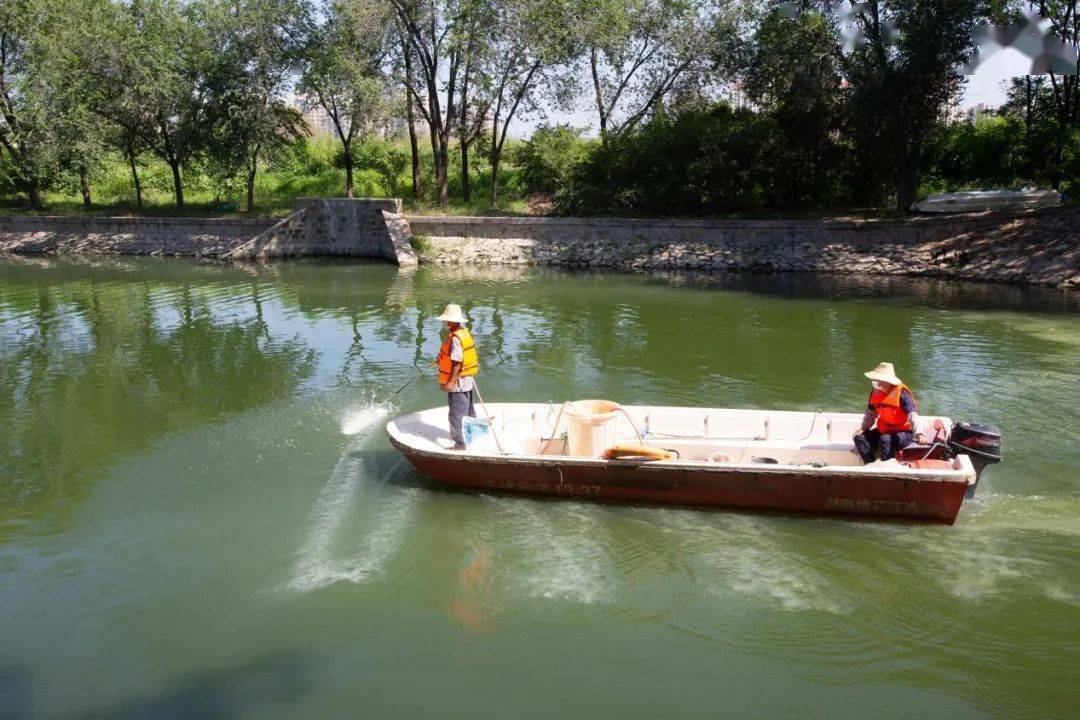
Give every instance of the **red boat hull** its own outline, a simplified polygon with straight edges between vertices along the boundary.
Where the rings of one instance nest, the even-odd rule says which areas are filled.
[[[954,524],[968,486],[964,482],[899,478],[884,474],[778,470],[748,471],[744,469],[694,469],[656,462],[618,461],[581,463],[436,454],[418,451],[391,439],[393,443],[420,472],[445,484],[475,490],[591,500],[603,502],[722,508],[916,520]]]

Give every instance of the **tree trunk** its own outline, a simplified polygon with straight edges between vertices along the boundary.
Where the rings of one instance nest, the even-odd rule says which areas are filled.
[[[594,89],[595,100],[599,118],[599,126],[601,145],[606,145],[607,139],[607,115],[605,111],[605,105],[599,77],[598,62],[598,50],[594,47],[590,47],[590,66]]]
[[[492,173],[490,199],[490,204],[492,209],[497,208],[498,198],[498,176],[501,157],[501,153],[498,148],[492,150],[491,161],[491,167]]]
[[[91,194],[88,179],[88,171],[86,166],[79,166],[80,186],[84,207],[89,208],[92,204]]]
[[[249,166],[247,178],[247,212],[253,212],[255,205],[255,184],[257,168],[257,160],[253,160],[252,164]]]
[[[422,194],[422,186],[421,165],[418,144],[418,140],[414,126],[414,117],[412,111],[411,99],[410,101],[409,124],[409,134],[411,154],[412,188],[413,198],[419,200]]]
[[[414,102],[411,89],[413,85],[411,46],[407,42],[404,55],[406,79],[406,115],[411,153],[412,177],[412,191],[414,199],[419,200],[422,192],[421,175],[421,168],[417,137],[415,127],[415,119]]]
[[[347,143],[344,147],[344,160],[346,175],[346,182],[345,193],[347,198],[354,198],[355,194],[354,187],[354,172],[353,159],[351,153],[351,147]]]
[[[448,175],[449,155],[446,141],[440,140],[436,166],[436,179],[438,203],[439,207],[444,210],[449,208],[449,188]]]
[[[137,169],[134,152],[129,147],[128,156],[130,168],[132,175],[135,192],[137,209],[141,210],[143,206],[141,184]]]
[[[175,160],[168,161],[172,171],[176,206],[177,209],[182,209],[185,207],[179,161]]]
[[[27,190],[30,207],[35,210],[39,210],[44,209],[44,205],[38,180],[34,176],[29,179]]]
[[[921,147],[917,142],[909,151],[904,153],[898,158],[897,169],[897,210],[903,213],[910,212],[912,204],[916,201],[920,176],[919,168],[921,157]]]
[[[468,156],[469,144],[463,140],[460,142],[461,162],[462,184],[462,192],[464,202],[468,203],[471,199]]]

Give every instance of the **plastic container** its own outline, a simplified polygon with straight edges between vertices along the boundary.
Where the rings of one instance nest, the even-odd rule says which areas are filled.
[[[463,418],[462,434],[467,447],[471,449],[486,449],[490,443],[490,423],[488,418],[476,418],[467,416]]]
[[[616,429],[616,421],[619,415],[620,406],[614,402],[602,400],[581,400],[568,403],[565,410],[567,421],[567,452],[570,457],[601,457],[605,449],[615,445]]]

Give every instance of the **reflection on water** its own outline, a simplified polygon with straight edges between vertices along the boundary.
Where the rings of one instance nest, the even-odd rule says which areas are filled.
[[[475,714],[478,692],[516,714],[634,715],[661,704],[673,715],[713,715],[719,687],[738,716],[1068,717],[1073,714],[1080,656],[1072,629],[1080,626],[1080,438],[1069,420],[1080,401],[1080,319],[1076,295],[1005,286],[851,277],[664,274],[635,276],[524,269],[434,268],[304,262],[229,267],[177,261],[113,260],[85,263],[36,259],[0,262],[0,606],[0,700],[23,716],[210,714],[288,717],[352,713],[400,716],[404,697],[417,714]],[[862,408],[867,390],[860,372],[884,359],[896,363],[926,412],[999,424],[1005,431],[1006,459],[950,528],[541,501],[450,492],[419,476],[392,451],[381,429],[388,416],[444,402],[426,376],[386,402],[438,349],[440,328],[432,319],[448,301],[463,304],[482,352],[481,388],[490,401],[560,401],[588,396],[640,403],[837,410]],[[289,692],[267,693],[262,676],[294,681]],[[839,702],[820,688],[858,688]],[[440,690],[417,699],[417,685]],[[240,677],[227,700],[220,688]],[[598,699],[597,686],[621,690]]]

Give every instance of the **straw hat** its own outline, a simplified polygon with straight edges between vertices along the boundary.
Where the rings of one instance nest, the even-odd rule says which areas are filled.
[[[463,314],[460,306],[456,304],[448,304],[441,315],[436,319],[442,322],[451,322],[463,325],[467,322]]]
[[[878,364],[876,368],[864,374],[867,378],[884,382],[893,385],[903,385],[902,381],[897,377],[892,363],[884,362]]]

